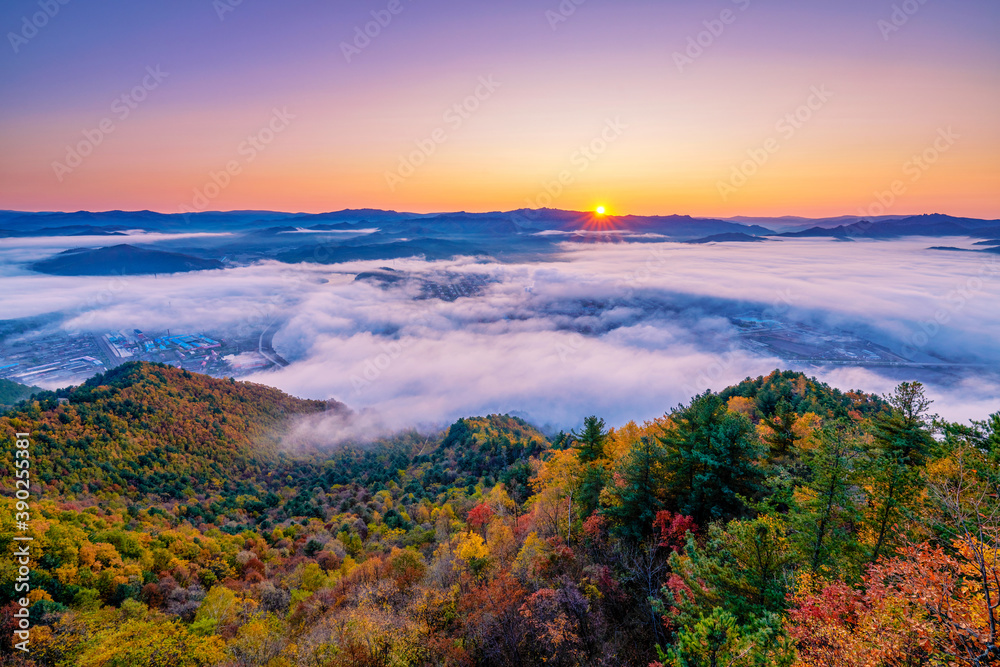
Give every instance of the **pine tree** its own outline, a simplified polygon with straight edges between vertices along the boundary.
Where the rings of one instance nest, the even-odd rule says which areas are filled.
[[[579,492],[579,510],[581,519],[585,519],[592,515],[599,507],[600,495],[606,486],[607,478],[607,469],[599,462],[592,462],[585,467],[582,476]]]
[[[584,467],[579,492],[580,516],[584,519],[590,516],[598,507],[600,494],[606,484],[606,475],[604,446],[609,434],[605,430],[605,421],[595,416],[585,418],[583,433],[571,432],[574,443],[574,447],[579,453],[579,460]]]
[[[623,539],[635,542],[643,540],[652,534],[654,520],[658,511],[663,510],[663,471],[665,456],[664,446],[656,439],[644,436],[628,453],[615,471],[616,484],[609,488],[614,502],[602,512],[613,521],[617,535]]]
[[[681,623],[689,623],[719,606],[735,615],[738,622],[747,623],[771,613],[781,613],[792,580],[791,572],[794,555],[785,524],[779,517],[761,516],[752,520],[735,520],[727,524],[713,523],[703,544],[690,537],[684,552],[670,555],[670,564],[675,576],[668,585],[678,611],[676,620]]]
[[[772,430],[761,438],[769,446],[773,454],[777,456],[784,456],[791,450],[797,440],[793,428],[799,416],[790,408],[786,402],[782,401],[778,404],[776,416],[761,420]]]
[[[709,392],[695,398],[689,407],[678,408],[670,417],[671,424],[660,439],[665,448],[668,497],[677,511],[693,517],[699,523],[735,516],[744,509],[740,497],[752,498],[763,490],[764,471],[760,462],[765,450],[757,438],[752,424],[744,415],[728,412],[725,404],[719,396]]]
[[[923,487],[920,471],[934,448],[935,442],[928,428],[928,409],[932,401],[926,398],[922,383],[903,383],[886,399],[892,410],[875,418],[873,426],[873,447],[867,472],[871,481],[870,488],[871,493],[869,523],[873,541],[870,561],[873,563],[886,553],[895,535],[902,531],[901,524]]]
[[[823,428],[818,435],[815,446],[801,452],[800,456],[809,468],[809,481],[796,489],[789,519],[795,530],[796,541],[803,561],[813,573],[832,563],[838,555],[849,553],[856,547],[851,527],[859,517],[858,499],[854,490],[857,476],[855,466],[860,454],[860,436],[841,423]]]
[[[989,415],[987,420],[980,422],[973,422],[972,430],[975,432],[975,439],[983,450],[989,453],[989,458],[994,467],[1000,465],[1000,412]],[[951,425],[956,428],[959,425]]]
[[[584,421],[584,428],[582,433],[572,432],[576,447],[580,453],[580,461],[585,464],[604,458],[604,445],[607,435],[605,428],[605,421],[595,416],[589,416]]]

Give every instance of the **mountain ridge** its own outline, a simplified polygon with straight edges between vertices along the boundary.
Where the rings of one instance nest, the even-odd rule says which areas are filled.
[[[145,249],[126,244],[95,249],[77,248],[64,251],[49,258],[30,265],[33,271],[54,275],[71,276],[147,275],[162,273],[166,274],[218,269],[225,267],[222,262],[214,259],[206,259],[184,254]]]

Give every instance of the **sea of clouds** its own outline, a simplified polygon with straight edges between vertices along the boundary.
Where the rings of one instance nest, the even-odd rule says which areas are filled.
[[[303,397],[340,400],[356,412],[352,419],[302,424],[300,435],[319,442],[368,437],[411,427],[437,428],[465,415],[515,413],[546,429],[573,428],[592,413],[614,425],[656,417],[706,389],[718,389],[777,368],[804,370],[838,387],[884,393],[906,378],[926,381],[937,413],[954,420],[980,419],[1000,408],[1000,256],[981,253],[929,250],[930,245],[970,246],[969,239],[840,242],[822,239],[797,239],[762,243],[703,245],[667,243],[565,243],[561,255],[506,265],[473,257],[431,262],[416,259],[331,265],[263,263],[223,270],[155,277],[71,278],[39,275],[24,265],[58,250],[58,242],[5,239],[0,247],[0,311],[5,319],[62,311],[70,314],[64,329],[101,331],[125,329],[254,333],[273,323],[281,324],[273,345],[292,364],[248,378]],[[753,313],[833,331],[849,331],[919,361],[958,361],[968,365],[959,371],[803,367],[753,353],[741,345],[731,317]],[[421,298],[421,281],[454,282],[464,273],[488,277],[484,290],[450,301]],[[386,289],[355,276],[386,265],[415,279]],[[66,248],[80,246],[79,239],[63,239]],[[113,238],[91,243],[121,243]]]

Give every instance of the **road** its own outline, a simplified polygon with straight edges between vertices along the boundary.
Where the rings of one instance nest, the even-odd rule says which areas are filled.
[[[861,367],[892,367],[915,368],[941,368],[994,369],[998,367],[994,364],[953,363],[943,362],[878,361],[831,359],[805,359],[785,358],[786,361],[798,363],[807,363],[815,365],[831,365]]]
[[[259,342],[259,352],[262,356],[273,364],[280,367],[286,367],[290,364],[279,355],[276,352],[273,348],[273,337],[280,325],[278,322],[274,322],[264,329],[260,335]]]
[[[107,361],[106,367],[110,370],[125,363],[125,360],[119,358],[104,339],[103,335],[97,334],[93,334],[92,336]]]

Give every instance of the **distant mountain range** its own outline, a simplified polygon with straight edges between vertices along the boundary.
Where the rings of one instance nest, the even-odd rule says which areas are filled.
[[[798,231],[812,227],[830,228],[842,225],[847,225],[866,220],[876,222],[904,219],[914,215],[889,215],[870,217],[851,215],[817,218],[810,218],[795,216],[762,217],[748,216],[737,216],[724,219],[743,224],[757,224],[780,232],[789,231]]]
[[[968,236],[976,238],[988,238],[1000,235],[1000,220],[984,220],[954,217],[940,214],[930,214],[899,219],[876,221],[861,221],[846,225],[841,225],[831,228],[816,226],[801,231],[784,233],[779,236],[796,238],[815,237],[848,238],[875,238],[882,239],[912,236],[942,237],[955,236]]]
[[[990,247],[983,249],[978,249],[960,248],[948,246],[934,246],[929,248],[929,250],[950,251],[954,252],[975,253],[981,253],[1000,254],[1000,247]]]
[[[0,229],[0,238],[52,237],[79,236],[124,236],[127,230],[123,227],[113,226],[107,226],[103,227],[91,225],[68,225],[57,227],[50,227],[39,229],[26,229],[20,230]]]
[[[121,234],[131,229],[155,232],[212,232],[283,227],[291,229],[348,229],[359,224],[424,226],[426,230],[497,228],[491,233],[503,232],[583,229],[596,223],[631,231],[652,231],[673,237],[697,234],[701,236],[739,231],[757,235],[770,235],[791,225],[816,236],[820,229],[832,232],[843,230],[859,236],[943,234],[990,228],[1000,229],[1000,220],[984,220],[936,214],[907,216],[883,216],[867,219],[851,216],[812,219],[792,216],[765,218],[740,216],[726,219],[701,218],[681,215],[657,216],[597,216],[593,213],[552,209],[520,209],[506,212],[421,214],[371,209],[350,209],[341,211],[315,214],[254,211],[210,212],[183,214],[166,214],[149,211],[67,212],[22,212],[4,211],[0,217],[0,236],[31,236]]]
[[[770,240],[767,238],[741,233],[723,233],[684,242],[690,244],[705,244],[714,243],[737,242],[764,242]]]
[[[124,244],[95,250],[81,249],[67,250],[48,259],[33,264],[31,268],[41,273],[66,276],[148,275],[177,273],[221,268],[225,265],[218,260],[201,258],[182,254],[143,249]]]
[[[910,236],[1000,239],[1000,220],[982,220],[937,214],[862,220],[849,216],[811,220],[804,218],[740,218],[727,220],[676,215],[664,216],[600,216],[595,213],[549,209],[478,213],[460,212],[427,214],[361,209],[315,214],[250,211],[165,214],[148,211],[130,212],[0,213],[0,238],[59,237],[94,238],[89,247],[76,248],[30,266],[33,270],[62,275],[107,275],[111,273],[166,273],[210,269],[268,259],[289,263],[312,262],[330,264],[362,260],[387,260],[418,256],[435,259],[483,255],[505,262],[562,252],[565,243],[601,242],[627,242],[748,243],[773,238],[889,239]],[[96,238],[101,237],[128,237],[132,243],[107,249]],[[172,239],[143,242],[141,232],[178,235]],[[777,223],[770,227],[755,223],[761,219]],[[192,237],[191,232],[211,232],[211,236]]]

